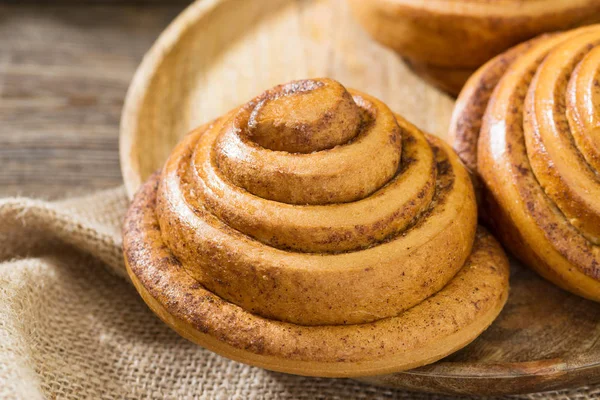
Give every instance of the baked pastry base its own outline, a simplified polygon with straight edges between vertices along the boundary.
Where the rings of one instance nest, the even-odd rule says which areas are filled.
[[[350,377],[386,374],[413,368],[434,362],[456,351],[472,341],[491,324],[505,304],[508,294],[508,263],[499,245],[486,231],[479,229],[472,253],[465,265],[446,287],[418,305],[394,317],[357,325],[304,326],[272,320],[254,315],[208,291],[187,273],[163,242],[154,210],[158,178],[157,174],[147,182],[136,196],[124,225],[124,245],[127,270],[135,286],[149,307],[166,323],[184,337],[225,357],[271,370],[303,375],[330,377]]]

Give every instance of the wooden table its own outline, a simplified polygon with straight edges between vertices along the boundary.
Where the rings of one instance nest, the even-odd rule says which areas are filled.
[[[183,1],[155,2],[55,2],[52,6],[40,5],[30,2],[0,6],[0,197],[19,195],[53,198],[116,186],[122,183],[118,155],[118,133],[121,110],[126,91],[132,76],[143,55],[166,25],[190,2]]]

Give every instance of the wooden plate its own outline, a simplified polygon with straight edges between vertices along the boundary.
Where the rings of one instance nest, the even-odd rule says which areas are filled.
[[[423,129],[445,137],[454,101],[414,76],[395,55],[371,41],[352,19],[344,0],[315,1],[301,0],[202,0],[193,4],[168,27],[145,57],[134,78],[128,94],[122,118],[120,147],[122,172],[129,195],[133,194],[143,180],[160,167],[176,142],[191,129],[218,116],[276,84],[299,78],[329,76],[346,85],[372,94]],[[600,382],[600,305],[571,295],[547,283],[528,270],[513,262],[512,289],[508,304],[499,318],[487,331],[468,347],[433,365],[402,373],[363,379],[374,384],[418,390],[466,394],[508,394],[547,390]]]

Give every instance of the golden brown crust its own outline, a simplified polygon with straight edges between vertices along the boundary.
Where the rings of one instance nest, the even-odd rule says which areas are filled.
[[[377,40],[396,51],[417,66],[416,70],[430,80],[442,82],[442,87],[456,95],[461,85],[457,83],[458,70],[475,69],[496,55],[514,45],[542,33],[597,22],[600,5],[596,0],[515,0],[493,1],[467,0],[418,1],[406,0],[349,0],[355,15],[364,28]],[[445,78],[443,72],[445,68],[448,72]]]
[[[490,323],[505,302],[507,286],[507,263],[500,248],[481,233],[473,251],[476,229],[476,203],[468,174],[450,147],[435,137],[427,135],[390,110],[378,100],[357,91],[348,91],[335,81],[321,79],[294,82],[276,88],[186,136],[169,157],[160,175],[152,178],[137,195],[129,211],[124,230],[125,255],[132,279],[150,306],[182,334],[232,358],[288,372],[345,376],[382,373],[431,362],[469,342]],[[316,151],[309,153],[282,151],[296,147],[293,130],[311,132],[303,143]],[[328,160],[335,165],[349,165],[335,185],[323,168]],[[185,317],[188,307],[217,307],[200,322]],[[362,194],[345,203],[318,196],[330,192],[334,198],[349,187]],[[323,133],[333,128],[351,131],[337,134],[335,147],[323,149]],[[310,202],[297,204],[308,182],[312,182]],[[262,144],[280,149],[271,151],[253,140],[257,130]],[[267,198],[261,197],[255,183],[260,181]],[[474,299],[472,305],[465,304],[459,294]],[[269,176],[274,169],[287,179]],[[358,171],[352,163],[362,159]],[[457,296],[448,304],[444,296]],[[309,163],[324,164],[315,170]],[[403,344],[392,344],[404,335]],[[418,336],[423,328],[429,336]],[[378,182],[373,176],[386,178]]]
[[[592,104],[581,104],[594,93],[594,77],[599,65],[589,65],[596,59],[593,49],[600,44],[600,26],[596,25],[548,37],[543,37],[522,46],[522,50],[498,71],[495,88],[484,84],[489,66],[500,63],[507,58],[502,54],[484,66],[467,85],[459,97],[459,104],[477,103],[474,87],[485,86],[489,103],[480,104],[477,108],[459,107],[455,112],[451,129],[455,138],[454,147],[462,150],[461,155],[472,165],[476,159],[477,171],[486,188],[482,208],[506,245],[523,260],[549,279],[572,292],[594,300],[600,300],[600,250],[598,246],[600,229],[600,178],[592,163],[588,163],[584,154],[593,159],[594,129],[583,130],[585,116],[588,125],[594,123],[597,111]],[[458,121],[472,121],[468,130],[458,126]],[[473,141],[478,142],[478,149],[474,151]]]

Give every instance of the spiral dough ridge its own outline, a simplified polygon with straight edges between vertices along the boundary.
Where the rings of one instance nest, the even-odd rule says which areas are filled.
[[[397,315],[440,290],[461,268],[471,251],[476,229],[474,197],[468,176],[453,153],[440,141],[423,133],[371,96],[347,89],[335,81],[326,78],[293,82],[275,87],[210,124],[193,131],[176,147],[162,171],[156,201],[156,214],[164,242],[190,275],[213,293],[255,314],[282,321],[305,325],[355,324],[373,321]]]

